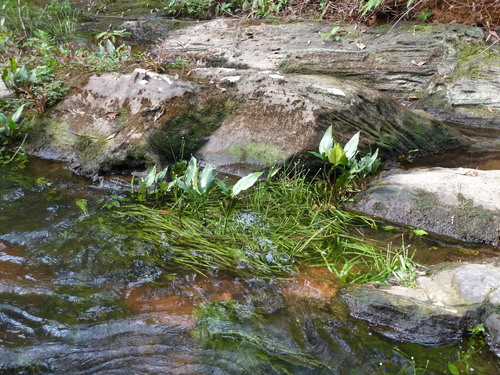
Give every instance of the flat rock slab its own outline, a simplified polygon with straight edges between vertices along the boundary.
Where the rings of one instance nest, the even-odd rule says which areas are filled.
[[[387,93],[393,97],[415,101],[420,108],[430,111],[445,120],[463,122],[475,126],[500,128],[500,55],[493,53],[479,54],[484,36],[482,29],[461,25],[399,25],[393,28],[382,26],[370,28],[347,25],[342,25],[335,35],[326,40],[323,34],[331,32],[332,24],[325,22],[299,22],[283,24],[258,23],[240,20],[216,19],[179,30],[172,31],[158,47],[159,55],[193,56],[211,66],[246,68],[265,70],[280,70],[285,73],[321,74],[350,79]]]
[[[461,168],[452,169],[440,168],[416,169],[408,171],[396,170],[391,171],[372,183],[368,190],[358,197],[354,205],[355,209],[364,213],[391,221],[422,228],[426,230],[456,238],[461,240],[499,245],[500,213],[500,170],[485,171]]]
[[[500,328],[499,324],[500,312],[500,258],[494,258],[482,264],[445,264],[429,276],[419,276],[413,287],[395,286],[384,286],[369,284],[347,288],[343,298],[350,307],[351,315],[378,325],[381,333],[394,339],[405,340],[427,344],[442,344],[452,340],[460,339],[468,327],[483,323],[490,333],[489,342],[491,349],[500,357]]]

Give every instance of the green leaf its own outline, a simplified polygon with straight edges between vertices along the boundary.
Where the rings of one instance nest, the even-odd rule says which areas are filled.
[[[108,54],[112,57],[114,57],[116,48],[115,47],[111,40],[107,39],[106,42],[106,47]]]
[[[419,236],[423,236],[428,234],[429,233],[422,229],[412,229],[412,231],[415,235]]]
[[[448,368],[451,374],[454,375],[460,375],[460,373],[458,369],[454,364],[450,363],[448,363]]]
[[[387,226],[383,226],[382,229],[386,231],[392,231],[396,229],[394,226],[386,225]]]
[[[359,141],[360,132],[358,132],[345,144],[344,149],[347,159],[351,159],[356,155]]]
[[[26,64],[24,64],[20,70],[19,73],[19,77],[24,81],[26,81],[29,77],[29,75],[28,70]]]
[[[22,104],[11,117],[14,122],[17,122],[19,119],[22,113],[25,106],[25,104]]]
[[[164,169],[156,174],[155,181],[158,185],[159,184],[164,180],[166,175],[168,171],[168,167],[165,167]]]
[[[7,124],[7,117],[2,113],[0,113],[0,124]]]
[[[216,181],[217,185],[221,188],[221,191],[224,196],[229,196],[231,195],[231,191],[230,190],[224,182],[223,180],[217,179]]]
[[[332,126],[330,125],[325,132],[321,141],[320,140],[319,149],[319,153],[322,155],[326,155],[330,150],[333,146]],[[325,157],[319,156],[323,158]]]
[[[335,165],[339,164],[346,165],[347,163],[347,159],[344,151],[339,143],[335,142],[334,146],[330,149],[328,153],[327,152],[328,159],[331,163]]]
[[[212,186],[214,182],[215,177],[215,173],[212,166],[211,165],[207,165],[200,174],[199,179],[199,192],[203,194],[207,193],[208,191]]]
[[[312,151],[310,151],[308,152],[315,156],[321,159],[325,159],[325,156],[316,152]]]
[[[184,179],[187,183],[192,185],[195,178],[195,176],[197,169],[197,159],[193,156],[192,156],[189,162],[184,175]]]
[[[152,186],[155,181],[156,173],[156,165],[154,165],[152,169],[150,171],[148,175],[144,181],[144,183],[148,188]]]
[[[234,197],[240,193],[241,191],[246,190],[253,186],[258,179],[263,173],[264,172],[255,172],[243,177],[233,186],[231,196]]]

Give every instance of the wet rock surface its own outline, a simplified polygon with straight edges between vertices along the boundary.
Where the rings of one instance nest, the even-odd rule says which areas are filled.
[[[483,171],[463,168],[432,168],[430,169],[416,169],[408,171],[396,170],[383,174],[381,178],[373,182],[369,188],[359,196],[354,206],[356,210],[391,221],[413,226],[466,241],[487,243],[498,246],[499,242],[500,214],[500,170]]]
[[[397,340],[408,340],[429,345],[442,344],[461,338],[468,328],[483,323],[489,334],[488,341],[493,352],[500,357],[500,335],[499,324],[500,298],[500,258],[495,258],[481,264],[450,264],[442,265],[429,276],[418,276],[414,287],[396,286],[382,286],[370,284],[348,288],[343,298],[348,305],[352,316],[367,321],[378,326],[377,330],[387,336]]]

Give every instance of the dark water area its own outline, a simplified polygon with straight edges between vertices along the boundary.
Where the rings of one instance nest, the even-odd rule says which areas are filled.
[[[453,342],[446,346],[434,347],[393,341],[375,332],[370,325],[351,318],[345,305],[339,297],[341,286],[325,268],[309,268],[290,280],[282,281],[238,278],[220,273],[203,277],[182,269],[159,269],[142,256],[145,245],[129,237],[122,227],[107,219],[107,213],[100,201],[114,194],[112,190],[93,185],[91,181],[74,175],[64,164],[34,159],[24,169],[2,166],[0,173],[0,374],[321,374],[409,374],[420,373],[439,374],[448,373],[448,363],[457,360],[459,352],[466,347],[464,342]],[[493,374],[499,363],[486,351],[471,359],[475,374]],[[386,232],[383,236],[397,236]]]
[[[456,128],[464,135],[469,138],[471,144],[469,146],[460,148],[453,150],[447,150],[420,158],[412,158],[411,154],[409,159],[402,161],[402,165],[405,169],[429,167],[460,168],[468,168],[482,170],[500,170],[500,130],[469,127],[460,126],[455,124],[448,124]]]

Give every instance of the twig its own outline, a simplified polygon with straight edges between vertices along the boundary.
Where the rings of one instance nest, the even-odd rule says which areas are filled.
[[[382,39],[383,40],[395,27],[403,18],[407,15],[416,7],[421,4],[424,0],[419,0],[417,3],[410,8],[404,13],[398,19]]]

